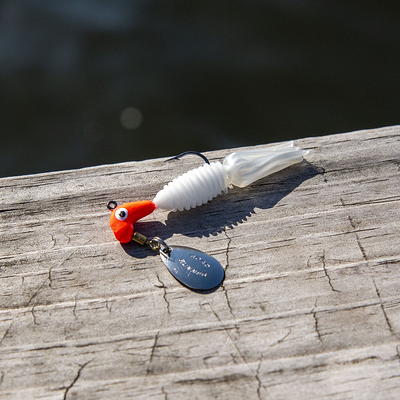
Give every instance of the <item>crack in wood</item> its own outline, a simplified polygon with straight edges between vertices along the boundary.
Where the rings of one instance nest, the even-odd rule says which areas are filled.
[[[323,179],[324,184],[325,183],[328,183],[327,175],[326,177],[327,172],[325,168],[321,166],[318,166],[317,169],[320,175],[322,175]],[[329,172],[331,172],[330,170]]]
[[[166,287],[163,281],[161,281],[161,280],[157,272],[156,271],[156,276],[159,283],[159,285],[153,285],[155,286],[163,289],[163,298],[166,305],[166,308],[168,315],[171,315],[170,310],[170,303],[167,297],[167,294]]]
[[[350,224],[354,230],[355,228],[356,230],[357,226],[353,219],[350,215],[348,215],[348,219],[350,223]]]
[[[225,272],[226,272],[230,265],[230,260],[229,255],[230,247],[232,239],[227,233],[227,227],[225,226],[223,230],[225,236],[227,240],[227,244],[225,254],[226,259]]]
[[[42,288],[44,287],[47,281],[47,278],[46,278],[31,296],[28,301],[26,305],[28,307],[37,296]]]
[[[369,356],[347,360],[341,361],[322,362],[309,365],[291,368],[290,371],[292,373],[310,373],[310,372],[314,373],[315,370],[321,370],[334,367],[332,366],[337,366],[341,367],[346,366],[357,365],[369,361],[374,360],[374,361],[378,360],[383,361],[379,357],[372,355],[374,356]],[[280,368],[275,370],[269,371],[269,374],[281,374],[285,371]],[[322,353],[322,354],[331,353],[329,351]]]
[[[53,234],[50,233],[52,245],[51,248],[54,248],[56,244],[56,241]]]
[[[105,302],[105,306],[109,313],[111,314],[112,310],[112,306],[110,304],[108,299],[106,299]]]
[[[372,283],[373,282],[376,294],[379,300],[379,304],[385,319],[387,325],[390,332],[393,336],[398,337],[398,336],[393,327],[388,316],[383,302],[381,297],[380,292],[376,284],[375,279],[372,279]]]
[[[78,320],[77,313],[76,314],[77,306],[77,296],[75,295],[74,301],[74,305],[72,311],[72,312],[74,316],[75,320]]]
[[[154,341],[153,342],[151,351],[148,364],[146,371],[146,373],[147,375],[151,373],[152,372],[151,367],[151,366],[156,348],[157,348],[158,341],[160,330],[158,330],[154,337]]]
[[[317,302],[318,298],[316,298],[314,305],[314,306],[311,312],[313,316],[314,322],[314,328],[317,334],[318,339],[321,344],[322,344],[322,337],[319,328],[319,322],[317,317],[317,313],[315,310],[317,306]]]
[[[357,244],[364,260],[364,261],[368,261],[366,251],[361,242],[360,236],[359,235],[357,230],[357,232],[353,231],[355,235]],[[357,228],[357,225],[354,220],[349,214],[347,217],[353,230]],[[366,229],[369,230],[374,230],[377,228],[372,228],[370,229]],[[343,202],[342,198],[341,201]],[[362,230],[365,231],[367,230]]]
[[[328,283],[332,291],[337,292],[342,292],[334,287],[332,283],[331,278],[326,267],[325,250],[324,250],[322,255],[321,258],[322,265],[324,272],[325,275],[328,280]]]
[[[36,325],[40,325],[37,321],[37,319],[35,313],[35,304],[33,307],[32,305],[31,312],[33,320],[33,324]]]
[[[227,375],[220,377],[213,377],[199,378],[195,378],[181,379],[174,382],[174,383],[179,384],[187,384],[191,385],[198,384],[203,384],[210,385],[220,383],[225,383],[234,382],[241,379],[245,379],[254,378],[251,376],[250,378],[249,376],[242,373],[234,373],[232,374]]]
[[[227,227],[225,226],[223,230],[225,236],[227,240],[227,244],[225,252],[226,263],[225,264],[225,280],[226,278],[226,274],[230,265],[230,260],[229,255],[230,247],[232,239],[227,233]],[[227,306],[228,306],[229,311],[233,318],[235,318],[228,293],[228,290],[224,284],[221,285],[223,291]],[[236,328],[238,332],[238,327],[236,327]]]
[[[78,370],[76,375],[70,385],[68,385],[65,389],[63,397],[63,400],[66,400],[68,394],[71,389],[76,383],[80,377],[83,369],[93,360],[90,360],[80,366]]]
[[[229,331],[230,330],[225,327],[225,324],[218,315],[213,308],[210,303],[203,303],[204,305],[208,305],[214,315],[220,323],[222,327],[228,338],[229,338],[243,362],[246,362],[246,360],[241,351],[239,347],[235,338],[233,338]],[[235,330],[236,329],[236,325],[234,325]]]
[[[255,378],[257,382],[257,394],[258,400],[261,400],[261,393],[262,383],[259,375],[261,366],[263,359],[262,357],[261,357],[258,364],[255,375]]]
[[[32,301],[37,297],[39,293],[43,288],[45,285],[47,281],[48,283],[49,288],[54,289],[52,285],[53,280],[52,275],[52,271],[55,267],[54,265],[49,268],[47,277],[37,289],[31,296],[28,301],[26,305],[27,307],[31,305]],[[58,264],[57,268],[61,267],[64,263],[70,259],[70,257],[79,249],[75,249],[66,257]]]
[[[283,337],[279,339],[274,343],[269,347],[271,347],[275,346],[285,341],[286,338],[290,335],[292,331],[290,327],[289,330]]]
[[[347,203],[346,206],[356,206],[365,205],[384,204],[388,204],[400,201],[400,197],[398,196],[389,196],[389,197],[373,199],[374,200],[358,201],[360,202]]]
[[[360,237],[359,237],[358,233],[355,233],[357,243],[364,260],[367,261],[369,261],[368,260],[365,248],[363,246],[361,243]]]

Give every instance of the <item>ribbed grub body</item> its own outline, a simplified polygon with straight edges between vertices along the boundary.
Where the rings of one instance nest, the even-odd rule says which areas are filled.
[[[226,171],[223,165],[219,162],[214,162],[210,164],[205,164],[197,168],[191,170],[176,178],[159,191],[153,201],[159,209],[170,210],[187,210],[206,203],[218,195],[227,190],[229,185]]]

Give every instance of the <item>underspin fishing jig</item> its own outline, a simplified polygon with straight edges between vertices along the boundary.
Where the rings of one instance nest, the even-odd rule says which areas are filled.
[[[233,186],[244,187],[266,176],[279,171],[301,161],[307,152],[295,146],[293,141],[285,144],[252,150],[247,150],[231,153],[221,162],[209,162],[205,156],[196,152],[186,152],[172,158],[177,159],[187,154],[196,154],[204,159],[205,164],[189,171],[176,178],[159,191],[153,200],[148,200],[124,203],[119,206],[115,201],[110,201],[106,207],[111,211],[110,224],[116,238],[122,243],[128,243],[134,241],[142,245],[148,245],[152,250],[159,251],[161,258],[173,276],[183,284],[193,289],[204,290],[212,289],[220,284],[224,277],[224,270],[216,259],[200,251],[181,246],[169,246],[159,238],[148,239],[134,230],[134,225],[136,221],[150,214],[156,209],[171,211],[181,210],[188,210],[206,203]]]

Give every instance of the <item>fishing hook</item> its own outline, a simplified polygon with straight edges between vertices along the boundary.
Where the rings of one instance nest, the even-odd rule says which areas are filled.
[[[177,160],[187,155],[196,155],[200,157],[204,160],[205,163],[210,164],[210,163],[207,157],[203,154],[199,152],[195,151],[186,151],[177,155],[166,160],[164,161],[166,162],[174,160]]]

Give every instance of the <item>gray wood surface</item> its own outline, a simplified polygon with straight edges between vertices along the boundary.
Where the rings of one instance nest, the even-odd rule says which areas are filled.
[[[379,129],[299,140],[295,143],[310,150],[307,163],[292,167],[243,189],[235,189],[204,206],[184,213],[155,212],[136,228],[144,234],[161,236],[170,243],[191,246],[208,252],[220,260],[226,271],[224,286],[209,294],[197,294],[183,287],[170,275],[156,254],[134,245],[123,248],[114,239],[108,225],[109,213],[105,206],[109,200],[128,201],[151,199],[168,181],[202,162],[193,156],[167,164],[160,159],[35,175],[0,179],[0,399],[257,399],[400,399],[400,127]],[[206,153],[211,159],[220,159],[232,150]]]

